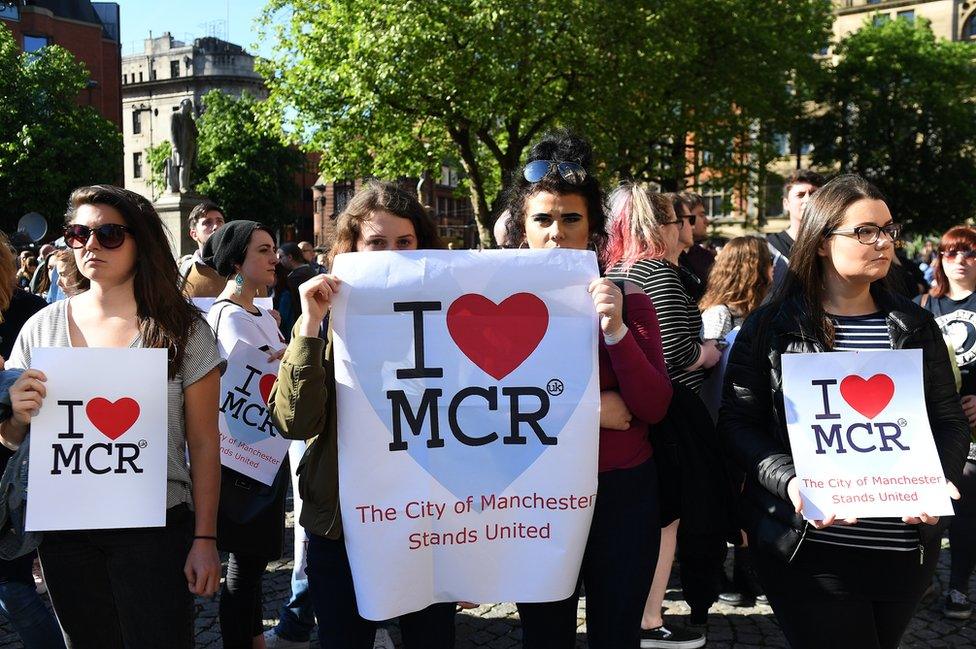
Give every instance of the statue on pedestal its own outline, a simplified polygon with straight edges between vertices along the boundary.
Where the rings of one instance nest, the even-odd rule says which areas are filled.
[[[166,165],[166,184],[173,193],[187,193],[192,191],[191,170],[196,157],[198,132],[193,115],[193,103],[191,99],[187,98],[181,101],[179,111],[173,113],[171,117],[171,132],[172,154]]]

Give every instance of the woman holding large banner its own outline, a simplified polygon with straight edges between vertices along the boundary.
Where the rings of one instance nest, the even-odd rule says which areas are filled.
[[[820,189],[808,204],[790,262],[790,276],[772,302],[750,315],[736,339],[727,368],[719,425],[747,479],[743,494],[743,525],[760,579],[790,645],[795,648],[896,648],[935,570],[945,520],[918,510],[906,499],[903,518],[838,520],[829,510],[805,522],[803,515],[811,506],[802,496],[787,424],[803,417],[794,398],[786,409],[782,379],[787,354],[898,349],[921,350],[925,409],[944,479],[959,483],[969,440],[968,424],[962,410],[942,336],[931,314],[883,287],[901,226],[894,222],[881,193],[864,179],[850,175],[837,177]],[[856,446],[858,439],[842,450],[830,448],[822,453],[843,453],[846,459],[878,448]],[[824,419],[840,418],[827,404],[827,389],[837,381],[822,381]],[[847,430],[848,442],[854,430],[869,430],[867,423],[856,423]]]
[[[626,283],[626,296],[612,281],[602,278],[589,285],[602,330],[599,349],[600,389],[620,397],[629,415],[622,426],[612,426],[601,417],[598,487],[596,505],[581,569],[581,580],[586,590],[587,638],[590,648],[635,649],[640,646],[639,625],[658,554],[660,536],[657,476],[647,426],[662,420],[672,395],[661,344],[661,334],[654,307],[638,286]],[[507,243],[537,249],[601,247],[606,238],[606,217],[600,187],[590,168],[591,151],[588,143],[567,133],[553,133],[535,145],[520,177],[510,191]],[[523,630],[523,648],[574,648],[578,592],[563,601],[518,604]]]
[[[168,394],[168,444],[166,450],[165,527],[46,532],[39,552],[51,598],[69,647],[188,649],[193,646],[193,595],[211,596],[219,586],[220,564],[216,548],[216,518],[219,483],[217,404],[220,360],[211,330],[179,291],[177,271],[161,221],[151,204],[140,195],[114,186],[97,185],[74,190],[69,200],[65,238],[80,271],[90,282],[89,290],[51,305],[29,319],[17,340],[8,367],[31,368],[32,352],[48,347],[159,348],[168,350],[168,386],[159,386],[159,394]],[[20,445],[46,397],[46,376],[38,369],[27,369],[10,389],[13,417],[0,427],[0,435],[6,445]],[[92,502],[88,514],[94,517],[102,503]],[[113,445],[103,442],[92,446],[110,450]],[[31,464],[31,472],[46,468]],[[60,404],[48,403],[45,410]]]
[[[266,482],[245,475],[227,466],[222,466],[221,503],[218,513],[218,549],[229,552],[227,575],[220,593],[219,620],[224,647],[228,649],[251,649],[254,640],[263,636],[262,579],[269,562],[282,554],[288,472],[279,464],[273,480]],[[268,354],[268,360],[245,373],[245,383],[252,384],[254,375],[273,376],[278,364],[268,365],[281,357],[286,344],[276,321],[268,310],[254,304],[254,298],[274,283],[277,258],[275,241],[270,228],[250,220],[236,220],[224,225],[207,240],[203,250],[204,263],[228,281],[207,315],[208,324],[214,329],[221,357],[237,360],[233,353],[240,342]],[[235,393],[260,392],[261,387],[238,387],[233,381],[226,400],[221,399],[222,417],[240,420],[240,407],[233,407]],[[235,443],[229,428],[222,432],[222,452],[228,456],[244,447],[242,441]]]
[[[952,346],[961,375],[961,403],[972,427],[976,427],[976,229],[968,226],[956,226],[944,233],[939,243],[938,255],[933,263],[934,277],[932,290],[914,300],[934,315],[943,335]],[[971,443],[961,482],[956,483],[963,498],[953,504],[954,517],[949,529],[950,553],[950,578],[944,606],[945,616],[954,619],[969,619],[973,610],[969,598],[969,581],[976,564],[976,444]]]
[[[339,513],[336,393],[331,340],[325,341],[318,337],[320,325],[329,311],[331,297],[342,285],[335,275],[319,275],[299,286],[303,315],[296,324],[268,404],[274,423],[286,438],[311,440],[299,468],[303,504],[300,523],[308,532],[307,573],[322,646],[337,649],[371,649],[376,633],[376,623],[360,617]],[[434,224],[415,196],[390,183],[371,182],[353,197],[337,220],[336,239],[329,259],[342,252],[392,250],[442,249]],[[407,649],[449,649],[454,646],[455,603],[440,603],[400,617],[400,632]]]

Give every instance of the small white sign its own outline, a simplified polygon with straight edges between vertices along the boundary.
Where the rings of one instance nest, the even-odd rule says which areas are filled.
[[[26,529],[33,531],[147,527],[165,526],[166,515],[167,455],[167,353],[164,349],[45,348],[31,349],[32,368],[45,372],[47,395],[39,412],[31,421]]]
[[[268,362],[268,354],[242,341],[238,341],[227,360],[227,368],[221,379],[219,430],[221,439],[221,463],[227,467],[268,485],[272,484],[291,441],[283,438],[271,422],[267,404],[271,389],[277,377],[280,361]]]
[[[938,516],[953,514],[943,471],[926,414],[921,349],[884,351],[789,354],[782,355],[785,414],[800,491],[805,503],[804,514],[808,520],[822,519],[832,514],[840,518],[919,516],[920,512]]]

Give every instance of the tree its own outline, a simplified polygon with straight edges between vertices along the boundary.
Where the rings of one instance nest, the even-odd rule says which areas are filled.
[[[153,193],[154,199],[160,195],[166,188],[166,170],[167,162],[172,154],[172,144],[167,140],[163,140],[159,145],[149,147],[145,150],[148,169],[149,172],[146,179],[146,183]]]
[[[752,0],[658,0],[654,2],[583,0],[569,4],[561,0],[423,0],[272,0],[264,18],[277,44],[274,56],[261,66],[277,108],[294,116],[295,136],[322,153],[323,172],[334,177],[415,175],[438,168],[446,157],[461,160],[483,243],[490,244],[492,216],[499,211],[502,187],[517,170],[525,148],[550,126],[569,125],[595,141],[605,175],[660,180],[679,187],[687,173],[683,166],[688,133],[725,157],[716,156],[715,166],[741,164],[732,154],[732,144],[758,120],[782,113],[791,73],[806,63],[825,40],[831,5],[823,0],[775,0],[758,13]],[[290,16],[285,23],[272,25],[278,10]]]
[[[839,43],[836,49],[837,63],[827,71],[818,93],[823,105],[822,114],[811,117],[808,127],[815,163],[839,167],[840,172],[860,174],[883,189],[894,218],[918,233],[939,232],[974,215],[976,200],[976,54],[973,44],[936,39],[927,20],[909,21],[901,19],[877,25],[868,24]]]
[[[275,123],[264,119],[260,101],[245,93],[239,99],[215,90],[203,96],[204,111],[199,122],[197,169],[197,190],[222,205],[230,218],[249,218],[276,227],[294,222],[294,212],[291,206],[297,199],[299,190],[295,177],[305,163],[303,154],[284,142],[282,133]]]
[[[53,225],[61,222],[70,192],[77,187],[97,183],[117,183],[122,175],[122,137],[115,124],[99,115],[91,106],[78,106],[77,99],[89,80],[87,69],[66,50],[58,46],[49,46],[30,54],[21,53],[9,29],[0,22],[0,229],[10,232],[16,229],[16,221],[25,213],[35,211],[44,215]]]

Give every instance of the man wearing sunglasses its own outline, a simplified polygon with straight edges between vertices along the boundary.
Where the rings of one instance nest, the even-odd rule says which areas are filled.
[[[707,230],[710,222],[706,214],[702,197],[696,193],[685,192],[680,194],[693,220],[688,220],[692,228],[692,237],[694,242],[691,247],[681,254],[679,258],[679,265],[696,276],[700,281],[701,288],[705,287],[710,269],[714,262],[715,253],[702,245],[707,238]]]
[[[198,250],[180,264],[180,275],[184,281],[185,292],[190,297],[217,297],[226,285],[226,279],[219,276],[217,272],[203,263],[202,250],[210,236],[226,223],[223,208],[211,201],[205,200],[193,208],[188,217],[189,236],[198,244]]]
[[[803,209],[812,196],[824,183],[824,177],[809,169],[796,169],[786,179],[783,190],[783,209],[790,222],[787,230],[766,236],[773,259],[774,276],[772,294],[785,278],[787,274],[791,251],[798,234],[803,215]]]

